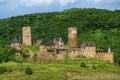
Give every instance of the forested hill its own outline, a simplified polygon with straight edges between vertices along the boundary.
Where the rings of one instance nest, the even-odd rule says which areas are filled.
[[[67,29],[68,27],[72,27],[76,26],[78,28],[78,32],[79,42],[80,43],[84,41],[92,41],[96,44],[97,50],[101,50],[102,48],[111,47],[113,50],[115,54],[115,60],[120,59],[120,10],[111,11],[107,10],[96,9],[92,8],[93,9],[87,9],[73,8],[71,9],[62,11],[62,12],[43,13],[39,13],[26,15],[22,16],[7,18],[9,19],[4,19],[0,20],[0,46],[2,47],[7,45],[11,42],[9,41],[16,36],[21,37],[22,33],[21,32],[23,26],[30,26],[32,29],[32,38],[34,43],[37,39],[43,39],[47,42],[48,42],[52,41],[54,37],[62,37],[65,43],[67,43],[67,33],[68,35]]]

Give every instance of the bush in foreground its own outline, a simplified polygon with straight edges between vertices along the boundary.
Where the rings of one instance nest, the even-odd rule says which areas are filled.
[[[1,74],[7,71],[8,70],[4,67],[0,67],[0,74]]]
[[[81,62],[80,67],[85,68],[87,67],[85,63],[83,62]]]
[[[93,69],[97,69],[95,65],[93,63],[92,67]]]
[[[25,71],[25,73],[29,75],[29,74],[33,74],[32,69],[29,67],[27,67]]]

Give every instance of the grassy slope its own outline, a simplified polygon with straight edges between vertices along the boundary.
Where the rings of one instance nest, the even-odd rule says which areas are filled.
[[[46,64],[30,63],[18,63],[12,62],[4,63],[0,64],[0,66],[8,67],[6,68],[9,69],[11,68],[13,71],[14,72],[6,72],[0,75],[0,80],[9,80],[7,79],[12,80],[28,80],[26,79],[33,80],[63,80],[69,79],[71,80],[76,79],[74,80],[79,79],[80,79],[80,77],[84,79],[90,79],[97,78],[101,79],[105,78],[105,80],[108,79],[112,79],[110,80],[114,79],[118,80],[120,79],[119,75],[120,77],[120,70],[119,70],[120,68],[115,67],[114,64],[111,64],[108,62],[92,59],[81,58],[77,58],[74,60],[70,60],[68,64],[64,63],[64,61],[60,61],[52,64]],[[24,72],[25,68],[29,66],[33,70],[33,74],[31,75],[26,75]],[[87,64],[88,68],[81,68],[80,65],[80,63],[83,61]],[[65,74],[69,73],[72,74],[72,78],[70,78]],[[97,68],[98,69],[93,69],[92,67],[93,63]],[[105,76],[107,77],[104,77]]]

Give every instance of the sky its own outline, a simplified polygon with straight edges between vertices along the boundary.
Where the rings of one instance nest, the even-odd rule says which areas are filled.
[[[96,8],[101,9],[116,10],[120,10],[120,0],[0,0],[0,19],[8,18],[14,16],[24,15],[27,14],[38,13],[49,12],[62,11],[66,9],[75,8]]]

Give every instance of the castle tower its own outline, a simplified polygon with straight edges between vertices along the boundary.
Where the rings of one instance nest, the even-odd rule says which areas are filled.
[[[78,46],[77,35],[77,28],[75,27],[69,27],[68,30],[68,43],[69,47],[73,47],[76,46],[77,47]]]
[[[31,34],[31,28],[29,27],[23,27],[22,30],[22,43],[26,45],[32,45]]]

